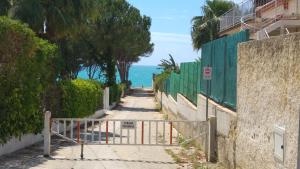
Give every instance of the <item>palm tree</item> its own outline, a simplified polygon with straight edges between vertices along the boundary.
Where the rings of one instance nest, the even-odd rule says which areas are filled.
[[[234,3],[230,1],[222,0],[206,0],[206,4],[205,5],[201,7],[203,15],[201,16],[195,16],[192,20],[192,31],[191,33],[193,44],[194,49],[199,50],[203,44],[204,44],[210,41],[218,38],[219,27],[219,17],[230,9],[234,6]]]
[[[159,66],[166,72],[170,72],[175,71],[173,72],[179,73],[180,70],[178,65],[175,61],[172,55],[170,53],[169,56],[170,57],[169,60],[163,59],[161,60],[161,64],[157,65]]]

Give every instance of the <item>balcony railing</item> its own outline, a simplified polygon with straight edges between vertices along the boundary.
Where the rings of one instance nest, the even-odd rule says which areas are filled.
[[[220,31],[223,31],[232,27],[238,24],[240,24],[242,16],[244,20],[249,20],[254,18],[254,16],[253,14],[255,10],[255,0],[247,0],[241,3],[242,4],[237,5],[227,12],[220,17]]]
[[[244,22],[247,21],[248,21],[252,19],[256,16],[255,10],[260,8],[256,8],[258,7],[263,7],[267,5],[267,4],[271,4],[273,1],[275,4],[275,6],[280,5],[281,0],[246,0],[244,1],[238,5],[237,5],[224,14],[220,17],[220,32],[231,28],[241,23],[241,18]]]

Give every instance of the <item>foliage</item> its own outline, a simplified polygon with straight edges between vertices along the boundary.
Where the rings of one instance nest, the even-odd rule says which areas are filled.
[[[206,0],[206,2],[204,6],[201,7],[203,15],[201,16],[195,16],[192,20],[192,31],[191,33],[193,44],[194,49],[199,50],[203,44],[204,44],[215,39],[219,38],[219,17],[226,12],[231,9],[234,5],[234,3],[230,1],[222,0]]]
[[[91,29],[85,38],[88,42],[92,50],[95,59],[91,59],[89,63],[97,63],[97,65],[105,65],[101,67],[107,78],[107,83],[109,86],[115,84],[115,72],[116,74],[115,65],[118,69],[122,83],[128,81],[128,74],[131,64],[138,61],[141,56],[147,56],[153,51],[153,45],[150,41],[150,32],[151,20],[149,17],[141,15],[138,9],[134,7],[124,0],[102,0],[99,4],[99,8],[100,14],[92,25]]]
[[[125,90],[126,86],[125,84],[116,84],[114,85],[109,88],[110,90],[109,95],[110,93],[109,101],[110,99],[110,104],[115,102],[117,102],[115,103],[120,102],[120,100],[122,93]]]
[[[169,77],[171,73],[167,71],[165,71],[160,74],[155,76],[154,83],[154,85],[155,91],[161,90],[160,91],[164,90],[163,89],[164,82],[168,77],[169,79]]]
[[[170,53],[169,56],[170,57],[169,60],[163,59],[161,60],[161,64],[157,65],[161,67],[162,67],[164,71],[170,72],[175,71],[173,72],[179,73],[180,70],[178,65],[175,61],[172,55]]]
[[[54,70],[59,70],[56,76],[59,79],[75,79],[79,71],[82,70],[87,56],[89,56],[90,52],[85,42],[81,39],[80,35],[88,29],[89,25],[88,23],[93,21],[95,17],[99,14],[98,10],[98,1],[90,0],[74,0],[70,1],[52,0],[20,0],[16,1],[13,1],[12,6],[10,10],[10,14],[14,19],[18,19],[28,24],[39,36],[57,44],[59,48],[60,57],[52,65]]]
[[[49,81],[51,81],[51,71],[49,71],[49,65],[51,61],[56,54],[56,46],[50,44],[46,41],[40,39],[35,36],[34,32],[24,25],[19,22],[11,20],[6,17],[0,17],[0,99],[0,113],[1,117],[0,126],[0,144],[3,144],[13,137],[20,137],[24,134],[31,133],[38,133],[42,131],[43,125],[43,109],[42,104],[44,92],[47,87]]]
[[[8,11],[11,6],[10,0],[1,0],[0,3],[0,16],[5,15],[9,14],[8,13]]]
[[[18,19],[26,23],[39,35],[44,37],[53,42],[55,42],[60,39],[64,38],[68,35],[76,33],[81,31],[85,25],[88,19],[92,19],[97,13],[96,9],[97,5],[97,1],[91,0],[69,0],[65,1],[59,0],[19,0],[15,1],[12,7],[12,17]]]
[[[76,79],[79,71],[84,69],[88,71],[89,78],[94,79],[104,75],[108,86],[115,84],[116,80],[116,65],[119,70],[122,82],[128,81],[128,75],[131,64],[138,61],[141,56],[148,56],[153,50],[153,45],[150,41],[150,32],[151,20],[149,17],[141,15],[138,9],[129,4],[126,0],[74,0],[70,1],[54,0],[19,0],[17,1],[10,1],[12,4],[6,4],[5,9],[10,8],[9,12],[12,17],[20,20],[28,24],[39,36],[57,44],[59,48],[60,57],[54,63],[52,69],[60,71],[57,74],[57,79]],[[7,10],[0,10],[6,12]]]
[[[62,105],[61,112],[56,113],[54,117],[58,117],[71,118],[69,117],[76,118],[86,117],[88,116],[94,114],[95,111],[103,107],[103,92],[102,85],[97,81],[91,80],[87,80],[77,79],[75,80],[66,80],[61,82],[60,85],[62,92],[62,102],[61,100]]]

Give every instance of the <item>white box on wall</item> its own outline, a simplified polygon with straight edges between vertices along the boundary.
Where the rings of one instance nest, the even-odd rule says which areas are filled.
[[[275,125],[274,130],[274,155],[275,157],[278,161],[283,163],[284,161],[285,149],[284,151],[285,147],[285,128]]]

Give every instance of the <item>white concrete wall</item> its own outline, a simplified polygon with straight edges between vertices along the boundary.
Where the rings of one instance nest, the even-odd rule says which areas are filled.
[[[218,155],[217,157],[219,162],[223,163],[227,168],[234,168],[235,164],[235,140],[236,124],[237,116],[236,112],[230,110],[218,104],[211,100],[208,100],[208,117],[216,117],[217,123],[217,128],[216,126],[217,134],[217,139],[216,141],[217,147],[216,151]],[[177,95],[177,103],[169,94],[168,98],[163,92],[162,96],[163,112],[168,114],[170,119],[185,120],[202,121],[206,121],[206,97],[200,94],[198,96],[197,103],[197,107],[193,104],[183,96],[180,94]],[[156,99],[160,104],[161,97],[161,93],[159,90],[156,94]],[[199,142],[202,147],[205,147],[205,138],[199,138]],[[189,130],[181,130],[181,132],[187,132],[182,134],[189,136]]]
[[[19,138],[13,138],[5,144],[4,145],[0,145],[0,156],[6,154],[11,153],[20,149],[27,147],[36,143],[43,140],[43,138],[42,134],[36,134],[38,135],[30,134],[26,134],[19,139]]]
[[[177,110],[178,106],[177,103],[171,95],[169,95],[168,98],[168,107],[169,111],[170,111],[175,115],[177,116],[178,114],[178,108]]]
[[[181,94],[177,94],[177,105],[178,115],[186,119],[187,120],[195,120],[193,121],[197,120],[197,107],[194,105],[188,100],[183,96]]]
[[[5,144],[4,145],[0,145],[0,156],[6,154],[8,154],[21,149],[32,145],[43,140],[43,134],[36,134],[38,135],[30,134],[26,134],[19,139],[19,138],[14,138],[9,141]],[[86,118],[99,118],[105,115],[106,110],[98,110],[92,115]],[[61,122],[59,127],[61,132],[63,129],[63,123],[62,124]],[[67,131],[71,130],[70,129],[70,125],[68,128],[67,126]],[[75,124],[74,127],[76,127]],[[52,125],[54,125],[53,123]]]

